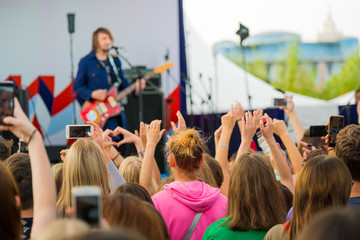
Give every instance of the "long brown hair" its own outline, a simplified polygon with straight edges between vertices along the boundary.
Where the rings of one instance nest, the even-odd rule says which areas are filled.
[[[234,231],[244,231],[252,229],[263,230],[267,230],[277,224],[284,222],[286,214],[284,200],[276,181],[275,175],[270,163],[267,162],[262,155],[255,153],[245,153],[235,162],[230,175],[230,180],[228,202],[228,220],[223,224],[229,223],[227,227]]]
[[[170,239],[166,226],[165,222],[161,216],[157,211],[154,206],[147,202],[143,201],[136,197],[129,194],[115,194],[117,195],[112,195],[105,199],[103,203],[103,214],[104,218],[108,221],[111,226],[118,226],[123,227],[129,229],[135,230],[140,233],[149,240],[153,240],[157,239],[161,240]]]
[[[15,197],[20,195],[14,178],[9,170],[5,167],[4,163],[0,161],[0,191],[1,195],[0,200],[0,239],[19,239],[22,231],[22,227],[20,213],[21,208],[17,206]]]
[[[349,200],[352,183],[350,172],[343,161],[337,157],[321,155],[310,159],[305,165],[298,176],[296,185],[293,206],[293,212],[292,217],[288,224],[290,226],[289,230],[288,239],[295,239],[301,231],[315,215],[325,209],[346,206]]]

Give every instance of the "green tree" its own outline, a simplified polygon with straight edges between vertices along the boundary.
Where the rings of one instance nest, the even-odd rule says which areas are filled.
[[[326,82],[323,93],[320,97],[327,100],[338,96],[344,94],[357,88],[360,84],[360,64],[359,49],[354,54],[348,57],[342,65],[340,71],[335,75],[331,76],[330,80]]]
[[[299,54],[298,41],[294,41],[289,43],[285,53],[286,56],[284,61],[276,62],[277,75],[277,79],[271,82],[274,87],[281,90],[293,92],[312,97],[328,100],[358,88],[360,84],[360,61],[359,50],[347,58],[341,66],[340,71],[336,74],[331,76],[329,80],[324,83],[317,84],[315,82],[318,71],[317,67],[305,62],[301,63],[299,60]],[[251,48],[255,56],[255,60],[253,63],[247,64],[246,70],[252,74],[265,81],[268,81],[268,75],[266,69],[266,64],[256,52],[256,48]],[[231,61],[244,68],[241,54],[238,52],[229,54],[227,56]]]

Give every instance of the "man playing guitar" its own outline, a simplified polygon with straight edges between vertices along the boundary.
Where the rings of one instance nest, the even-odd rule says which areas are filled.
[[[114,83],[118,82],[119,84],[118,90],[124,89],[130,85],[125,77],[121,67],[121,63],[119,57],[114,57],[109,54],[110,47],[113,42],[113,38],[111,32],[105,28],[99,28],[93,33],[92,40],[92,51],[80,60],[78,71],[74,85],[74,89],[77,93],[77,99],[82,107],[83,108],[89,106],[91,101],[104,101],[107,95],[107,91]],[[122,126],[121,116],[119,115],[109,118],[106,122],[104,128],[113,130],[118,126]],[[142,79],[136,81],[135,95],[138,95],[141,81],[141,88],[144,89],[146,84],[146,80]]]

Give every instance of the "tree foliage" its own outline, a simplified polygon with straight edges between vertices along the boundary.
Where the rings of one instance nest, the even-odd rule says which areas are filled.
[[[285,91],[289,91],[312,97],[328,100],[336,97],[358,88],[360,84],[360,60],[359,51],[346,58],[342,64],[339,72],[333,75],[326,81],[322,83],[317,83],[316,78],[318,71],[317,67],[305,62],[300,62],[299,57],[298,41],[289,42],[286,53],[286,57],[284,61],[275,63],[276,69],[276,80],[270,82],[275,88]],[[255,59],[252,64],[247,63],[246,70],[257,77],[265,81],[269,82],[269,77],[267,71],[265,63],[256,52],[256,48],[252,48]],[[244,67],[242,60],[241,54],[230,54],[226,56],[238,65]]]

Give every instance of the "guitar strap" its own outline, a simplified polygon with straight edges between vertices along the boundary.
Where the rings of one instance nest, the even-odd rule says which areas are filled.
[[[119,83],[120,86],[122,82],[122,81],[119,75],[119,73],[115,64],[113,57],[112,58],[111,54],[108,54],[109,61],[112,67],[116,77],[116,79]]]
[[[105,71],[106,69],[107,77],[108,85],[110,86],[112,85],[112,81],[110,67],[105,59],[105,61],[103,61],[99,60],[100,63],[103,68],[104,66]]]

